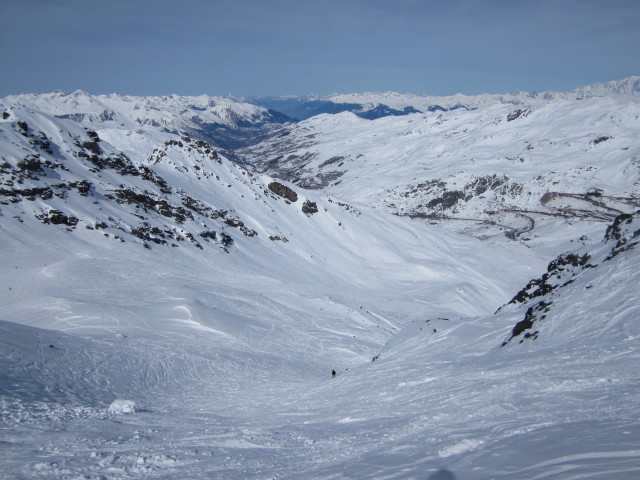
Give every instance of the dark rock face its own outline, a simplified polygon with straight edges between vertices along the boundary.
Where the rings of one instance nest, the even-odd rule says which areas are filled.
[[[15,208],[15,204],[23,204],[26,211],[30,209],[32,217],[45,224],[72,231],[84,223],[83,229],[120,242],[130,240],[149,249],[164,245],[174,247],[189,244],[202,250],[207,243],[228,252],[234,243],[231,228],[250,238],[259,234],[231,211],[218,208],[207,199],[194,198],[181,189],[172,185],[156,171],[155,165],[165,159],[173,166],[173,155],[193,159],[193,166],[174,165],[177,170],[198,180],[205,178],[217,180],[226,188],[233,186],[221,180],[213,169],[222,164],[223,160],[208,142],[183,135],[167,141],[157,149],[145,163],[135,162],[99,137],[98,133],[90,129],[67,131],[60,125],[60,135],[49,136],[17,118],[15,122],[3,122],[0,127],[21,148],[20,155],[0,158],[0,206]],[[83,211],[92,211],[89,217],[70,215],[62,203],[82,205]],[[257,183],[248,170],[234,169],[236,180]],[[290,188],[274,188],[289,201],[295,201],[298,197]],[[16,221],[22,223],[26,220],[22,215],[12,215]],[[263,190],[264,195],[274,197],[274,193]]]
[[[622,214],[615,218],[614,222],[607,229],[605,236],[605,241],[615,242],[607,259],[608,260],[623,252],[628,250],[640,243],[640,229],[624,232],[633,224],[634,218],[640,214],[638,211],[635,215],[629,214]]]
[[[316,203],[312,201],[308,200],[306,200],[303,205],[302,208],[302,212],[308,215],[311,215],[318,212],[318,208]]]
[[[481,177],[479,177],[465,186],[465,190],[467,197],[469,194],[477,196],[481,195],[490,190],[500,191],[503,194],[509,194],[511,190],[518,189],[512,185],[508,185],[509,179],[505,176],[498,176],[494,174]]]
[[[523,118],[527,116],[531,113],[531,111],[527,109],[517,109],[509,114],[507,117],[507,122],[513,121],[519,118]]]
[[[288,243],[289,241],[286,237],[278,235],[276,236],[271,235],[269,238],[272,241],[280,241],[284,243]]]
[[[598,144],[606,141],[611,139],[613,137],[607,136],[600,136],[592,141],[593,146],[594,145],[598,145]]]
[[[581,254],[571,253],[561,255],[549,263],[546,273],[539,278],[531,280],[521,291],[516,294],[509,304],[522,304],[531,303],[525,314],[524,319],[516,323],[509,338],[501,345],[504,346],[524,333],[519,343],[527,339],[534,339],[538,338],[539,331],[532,331],[536,323],[545,319],[552,308],[554,300],[562,294],[562,289],[573,282],[585,270],[611,260],[616,256],[633,248],[640,244],[640,211],[633,214],[619,214],[607,229],[604,238],[605,250],[593,255],[586,253]]]
[[[232,238],[230,236],[223,232],[221,232],[220,235],[220,244],[225,248],[232,245],[234,243]]]
[[[132,228],[130,233],[144,241],[143,245],[147,248],[149,248],[147,242],[152,242],[159,245],[161,244],[165,244],[168,242],[166,240],[167,236],[171,236],[171,232],[166,232],[157,227],[149,225],[147,222],[143,222],[136,228]]]
[[[439,207],[444,210],[450,209],[455,205],[461,200],[465,198],[464,192],[460,191],[445,191],[441,197],[431,200],[427,205],[428,208],[433,209]]]
[[[20,133],[24,136],[28,136],[29,132],[29,128],[27,123],[23,121],[17,121],[16,124]]]
[[[336,204],[341,207],[346,211],[352,214],[357,217],[361,215],[361,212],[354,207],[348,204],[343,202],[337,201],[331,198],[328,198],[328,202]]]
[[[271,182],[268,186],[269,190],[277,195],[282,197],[288,200],[293,203],[297,201],[298,198],[297,193],[290,188],[278,182]]]
[[[16,166],[19,170],[32,172],[35,173],[44,173],[42,168],[42,164],[39,158],[32,155],[26,157],[22,160],[17,163]]]
[[[216,241],[217,237],[217,235],[215,231],[204,231],[200,233],[199,232],[199,236],[208,241],[208,239],[210,239],[214,241]]]
[[[228,218],[223,222],[228,226],[239,229],[245,236],[249,237],[253,237],[258,235],[256,231],[246,227],[244,223],[237,218]]]
[[[593,265],[587,265],[591,257],[587,253],[581,256],[571,253],[560,256],[551,262],[550,262],[547,268],[547,272],[540,278],[532,280],[510,300],[509,304],[524,303],[535,298],[544,296],[550,293],[557,288],[572,283],[574,274],[572,274],[567,267],[576,267],[570,270],[580,271],[582,267],[587,268]]]
[[[525,314],[525,318],[516,324],[513,329],[511,336],[507,341],[503,342],[502,346],[507,345],[513,338],[517,337],[526,331],[532,329],[535,322],[539,320],[543,320],[547,317],[545,314],[549,311],[552,304],[541,301],[535,305],[530,307]],[[526,339],[537,339],[539,331],[526,333],[523,339],[519,340],[521,344]]]
[[[43,224],[65,225],[73,229],[77,224],[79,220],[78,218],[65,214],[61,211],[53,209],[36,216]]]

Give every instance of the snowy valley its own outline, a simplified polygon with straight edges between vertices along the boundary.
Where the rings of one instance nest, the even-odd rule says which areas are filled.
[[[634,78],[562,93],[440,98],[387,93],[288,100],[290,109],[277,111],[278,102],[214,97],[131,97],[80,93],[12,96],[0,100],[0,479],[258,478],[271,479],[628,479],[640,476],[639,317],[640,167],[640,80]],[[309,100],[340,111],[292,121],[292,112]]]

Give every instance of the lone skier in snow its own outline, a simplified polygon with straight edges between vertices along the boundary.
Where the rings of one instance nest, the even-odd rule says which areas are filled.
[[[335,369],[333,369],[332,372],[332,378],[335,378],[337,374],[336,373]]]

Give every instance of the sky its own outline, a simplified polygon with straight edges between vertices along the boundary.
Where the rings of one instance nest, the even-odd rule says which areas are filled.
[[[439,95],[558,90],[562,91],[640,74],[640,0],[177,0],[1,0],[0,5],[0,95],[82,90],[92,94],[115,93],[134,95],[207,95],[270,96],[394,91],[404,93]]]

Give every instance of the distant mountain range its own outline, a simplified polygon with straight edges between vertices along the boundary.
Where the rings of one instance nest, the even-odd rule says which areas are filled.
[[[446,111],[458,109],[474,109],[499,103],[524,104],[533,100],[576,100],[596,97],[613,96],[628,100],[637,100],[640,95],[640,77],[635,76],[619,81],[614,81],[577,88],[570,92],[561,92],[551,91],[539,93],[523,92],[515,94],[497,94],[436,96],[408,94],[402,94],[394,92],[376,93],[337,94],[322,96],[317,95],[252,98],[246,98],[245,101],[281,112],[294,119],[303,120],[322,113],[334,114],[348,111],[366,119],[374,119],[386,116],[399,116],[411,113]]]
[[[235,151],[235,156],[263,173],[358,204],[365,204],[397,214],[447,226],[457,231],[485,238],[503,234],[514,240],[536,243],[545,231],[557,233],[557,226],[548,231],[547,226],[562,224],[575,235],[586,226],[610,221],[618,214],[640,207],[640,146],[637,141],[640,130],[639,78],[635,77],[626,81],[585,88],[566,94],[523,94],[514,96],[454,97],[438,103],[450,108],[368,121],[349,111],[334,115],[319,115],[294,124],[284,124],[258,143]],[[407,97],[389,94],[348,96],[361,99],[363,105],[374,105],[373,99],[388,98],[387,104],[400,109]],[[430,100],[421,104],[414,102],[420,109],[432,104]],[[463,100],[465,107],[456,108]]]
[[[640,76],[586,87],[566,93],[557,92],[438,97],[380,93],[254,100],[264,106],[221,97],[137,97],[114,95],[93,96],[82,92],[11,96],[0,100],[4,122],[16,122],[28,111],[77,124],[96,133],[96,140],[79,133],[74,145],[94,144],[96,152],[147,164],[163,152],[177,149],[177,143],[218,153],[245,168],[307,188],[324,190],[324,194],[413,218],[419,218],[483,238],[504,234],[514,240],[534,242],[549,222],[573,225],[577,220],[596,226],[640,205],[638,192],[640,152],[637,142],[640,89]],[[31,127],[23,136],[26,142],[52,143],[51,134]],[[67,152],[69,147],[53,145],[54,152]],[[294,123],[288,115],[310,118]],[[195,147],[194,141],[206,142],[207,147]]]

